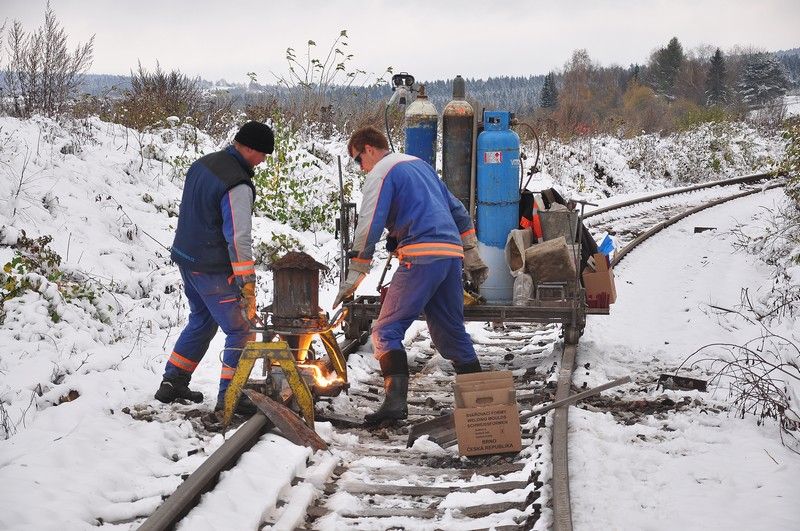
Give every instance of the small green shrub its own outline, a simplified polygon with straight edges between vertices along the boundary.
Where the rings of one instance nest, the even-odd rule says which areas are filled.
[[[94,285],[73,277],[60,269],[62,257],[48,246],[52,241],[52,236],[44,235],[37,238],[30,238],[22,230],[14,247],[15,254],[11,261],[6,263],[0,273],[0,304],[29,292],[38,292],[50,301],[48,313],[55,324],[61,320],[51,295],[44,296],[50,286],[55,285],[63,301],[84,300],[95,306],[97,318],[106,323],[110,319],[106,311],[97,307],[99,294]],[[5,316],[4,309],[0,315]]]
[[[324,200],[328,195],[327,180],[318,161],[312,155],[299,155],[296,133],[276,114],[272,118],[273,129],[275,133],[275,150],[272,155],[266,158],[264,168],[256,173],[253,179],[258,191],[254,207],[257,212],[275,221],[286,224],[296,230],[305,231],[319,228],[332,230],[337,209],[331,207],[329,202]]]
[[[677,111],[676,124],[679,131],[689,131],[704,123],[719,123],[729,120],[729,114],[723,107],[717,106],[705,107],[683,101],[684,105]]]

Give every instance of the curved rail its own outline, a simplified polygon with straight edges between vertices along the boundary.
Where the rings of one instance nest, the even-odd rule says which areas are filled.
[[[611,262],[612,267],[617,265],[626,255],[645,240],[667,227],[689,216],[701,211],[718,205],[736,199],[774,188],[785,186],[785,183],[774,183],[762,188],[747,191],[717,199],[690,209],[682,213],[676,215],[654,226],[638,236],[616,254],[614,258]]]
[[[554,414],[552,445],[552,458],[553,472],[552,479],[554,526],[554,531],[572,531],[572,519],[569,488],[568,447],[568,406],[557,407]],[[624,257],[645,240],[664,229],[693,214],[729,201],[785,185],[785,183],[774,183],[765,187],[747,191],[720,198],[687,210],[655,225],[637,237],[617,253],[611,265],[616,266]],[[743,183],[752,183],[774,176],[770,174],[759,174],[674,190],[616,204],[593,211],[584,217],[669,196],[716,186],[730,186]],[[569,396],[575,364],[577,345],[570,345],[565,342],[558,379],[555,400],[561,400]]]
[[[621,208],[655,200],[660,198],[698,190],[720,186],[730,186],[738,184],[750,184],[767,179],[776,177],[775,173],[763,173],[723,180],[709,182],[691,186],[674,189],[614,204],[587,212],[583,217],[584,219],[598,215],[603,213]]]

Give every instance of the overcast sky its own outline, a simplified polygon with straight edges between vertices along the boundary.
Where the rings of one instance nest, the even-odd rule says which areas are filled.
[[[341,30],[348,30],[351,67],[380,75],[388,66],[411,73],[420,81],[450,78],[457,74],[484,79],[492,76],[542,74],[562,68],[574,50],[585,47],[592,59],[602,65],[644,63],[654,49],[664,46],[675,35],[687,51],[704,45],[719,46],[725,51],[738,44],[772,51],[800,46],[800,0],[593,0],[500,0],[496,2],[465,0],[404,0],[387,1],[329,0],[278,1],[266,0],[50,0],[57,17],[68,32],[73,46],[95,34],[93,73],[128,74],[140,62],[149,69],[158,61],[165,70],[175,69],[210,80],[246,81],[248,72],[255,72],[260,82],[269,83],[287,71],[285,52],[290,45],[303,57],[309,38],[318,43],[313,57],[322,58]],[[46,0],[0,0],[3,19],[21,21],[27,30],[41,25]]]

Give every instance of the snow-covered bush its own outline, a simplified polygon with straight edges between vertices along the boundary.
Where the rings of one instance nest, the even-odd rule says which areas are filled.
[[[4,307],[7,301],[24,295],[29,292],[40,293],[48,302],[48,315],[55,324],[61,320],[63,311],[63,304],[75,304],[90,312],[91,317],[106,324],[110,323],[112,306],[101,303],[102,287],[61,268],[62,257],[48,246],[53,240],[52,236],[46,235],[30,239],[22,229],[17,236],[14,245],[14,257],[4,265],[0,277],[0,325],[5,317]]]
[[[798,210],[800,210],[800,117],[795,117],[786,122],[786,126],[783,133],[783,137],[787,142],[786,152],[780,167],[780,171],[786,174],[787,178],[786,193],[794,202]]]
[[[776,136],[772,137],[745,123],[724,121],[716,123],[704,123],[688,130],[663,137],[656,134],[642,135],[629,139],[606,135],[593,137],[577,138],[567,143],[549,137],[543,144],[540,165],[543,173],[551,176],[554,182],[590,195],[610,197],[615,194],[650,188],[681,185],[774,170],[783,153],[784,142]]]

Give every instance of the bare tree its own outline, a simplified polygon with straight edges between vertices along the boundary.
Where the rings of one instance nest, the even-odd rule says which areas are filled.
[[[71,53],[67,47],[67,33],[58,22],[48,0],[46,7],[44,25],[29,34],[25,32],[20,21],[15,20],[9,30],[6,47],[8,55],[8,62],[4,71],[5,83],[12,100],[13,112],[19,116],[28,116],[37,112],[53,116],[65,111],[70,96],[80,84],[83,76],[91,65],[93,54],[94,34],[86,44],[79,44]]]

